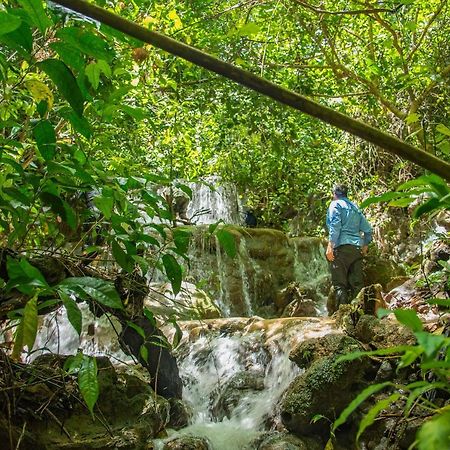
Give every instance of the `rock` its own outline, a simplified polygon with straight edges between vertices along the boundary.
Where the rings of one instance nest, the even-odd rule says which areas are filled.
[[[278,293],[275,298],[275,304],[278,310],[282,310],[281,317],[316,317],[317,315],[314,298],[318,296],[312,291],[314,290],[302,287],[299,283],[293,282]]]
[[[188,407],[186,403],[179,399],[173,398],[169,399],[170,409],[170,419],[168,424],[169,428],[177,430],[187,426],[193,414],[192,409]]]
[[[208,440],[202,437],[188,436],[182,436],[165,443],[163,450],[212,450]]]
[[[377,314],[378,309],[382,308],[386,309],[387,306],[382,294],[382,286],[379,284],[372,284],[374,285],[367,286],[362,289],[356,297],[355,302],[362,310],[364,314],[375,315]]]
[[[219,421],[223,420],[225,417],[230,418],[234,409],[235,409],[241,399],[253,391],[259,391],[264,389],[264,372],[248,371],[246,372],[240,372],[232,377],[220,388],[212,393],[211,398],[211,412]]]
[[[393,277],[386,285],[386,292],[389,292],[394,289],[400,286],[401,286],[409,280],[410,280],[410,277],[406,276],[396,276],[398,277]]]
[[[300,436],[313,434],[326,435],[330,430],[321,422],[311,423],[312,418],[318,414],[325,416],[331,420],[338,416],[364,385],[363,379],[364,373],[369,364],[366,358],[350,361],[337,362],[338,357],[342,354],[357,349],[361,349],[357,341],[340,336],[340,338],[328,338],[333,345],[341,348],[341,353],[316,359],[312,356],[305,357],[304,353],[301,359],[301,364],[308,364],[308,360],[312,358],[313,361],[306,371],[295,379],[288,388],[281,403],[281,418],[284,425],[288,430]],[[320,339],[314,343],[310,343],[309,348],[321,347],[326,348],[325,344],[320,344]],[[299,358],[302,353],[298,350]]]
[[[404,269],[392,261],[379,255],[375,248],[370,248],[369,255],[365,258],[364,267],[364,283],[366,286],[376,284],[381,284],[383,290],[386,290],[386,285],[390,282],[392,278],[405,275]]]
[[[393,346],[406,345],[414,345],[416,341],[414,334],[411,330],[387,317],[381,319],[368,315],[362,315],[353,330],[349,329],[348,332],[355,338],[364,343],[371,343],[372,346],[376,348],[385,348]]]
[[[334,355],[340,355],[354,351],[361,350],[361,345],[353,338],[341,333],[336,333],[317,338],[311,338],[301,342],[293,348],[289,355],[289,359],[296,363],[301,368],[307,369],[309,367],[317,360]]]
[[[323,446],[319,441],[307,437],[301,438],[286,432],[267,432],[255,439],[250,445],[245,448],[245,450],[322,450]]]

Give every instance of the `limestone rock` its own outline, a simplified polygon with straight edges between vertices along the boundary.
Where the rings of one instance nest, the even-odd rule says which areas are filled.
[[[311,423],[312,418],[318,414],[333,419],[344,409],[364,385],[363,376],[368,364],[364,357],[354,361],[337,362],[340,352],[332,355],[313,360],[307,370],[293,381],[287,390],[281,405],[281,418],[284,425],[288,430],[300,436],[314,434],[328,434],[328,428],[323,426],[323,422]],[[341,338],[331,338],[331,347],[341,348],[343,353],[359,347],[357,341]],[[311,356],[307,358],[298,351],[300,364],[308,364]],[[317,341],[308,343],[311,348],[327,346]]]
[[[191,436],[182,436],[172,440],[168,442],[164,445],[163,450],[212,450],[210,444],[206,438]]]

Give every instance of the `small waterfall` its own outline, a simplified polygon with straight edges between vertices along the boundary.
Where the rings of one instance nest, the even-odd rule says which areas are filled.
[[[276,428],[279,422],[276,406],[284,392],[291,382],[300,372],[299,368],[289,360],[288,356],[292,346],[308,337],[316,337],[330,332],[331,326],[316,319],[282,319],[270,321],[248,319],[246,327],[226,333],[213,330],[191,342],[189,338],[180,346],[178,360],[183,383],[183,399],[192,407],[193,415],[190,425],[182,430],[170,432],[169,438],[155,442],[155,449],[162,449],[165,441],[178,437],[187,435],[207,438],[213,450],[242,450],[262,432]],[[230,329],[246,319],[228,319]],[[203,324],[205,330],[209,330],[214,324]]]
[[[245,309],[244,315],[248,317],[252,316],[253,312],[251,299],[250,288],[250,282],[248,272],[251,268],[246,266],[251,265],[251,260],[249,257],[248,252],[246,246],[245,239],[240,239],[239,246],[239,250],[237,255],[239,268],[239,272],[242,282],[242,297]],[[254,270],[251,272],[255,272]]]
[[[191,199],[187,208],[187,216],[191,218],[192,222],[196,224],[209,224],[217,222],[221,220],[225,223],[239,225],[243,223],[242,214],[242,209],[236,187],[230,183],[222,182],[216,177],[209,177],[202,183],[187,183],[191,189],[193,194]]]

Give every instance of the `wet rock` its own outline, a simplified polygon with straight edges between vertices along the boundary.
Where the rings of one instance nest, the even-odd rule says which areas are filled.
[[[167,427],[177,430],[187,426],[189,422],[192,417],[193,413],[191,409],[186,403],[179,399],[173,398],[169,399],[170,409],[170,419]]]
[[[189,436],[182,436],[165,443],[163,450],[213,450],[209,442],[206,438],[201,437]]]
[[[313,290],[302,287],[299,283],[293,282],[278,293],[275,298],[275,304],[278,310],[282,310],[281,317],[313,317],[317,316],[314,299],[318,296]]]
[[[406,276],[396,276],[398,277],[394,277],[387,283],[386,288],[386,292],[389,292],[394,289],[400,286],[401,286],[409,280],[410,280],[410,277]]]
[[[369,255],[365,258],[364,269],[364,285],[381,284],[383,290],[386,290],[386,285],[390,282],[392,278],[405,275],[405,272],[403,268],[391,260],[381,256],[377,252],[376,248],[370,248]]]
[[[329,430],[321,422],[311,423],[312,418],[318,414],[325,416],[331,420],[339,415],[340,413],[364,386],[364,373],[369,364],[365,357],[351,362],[347,361],[338,362],[339,352],[331,356],[315,359],[310,355],[306,358],[304,352],[297,351],[301,364],[308,364],[310,359],[314,360],[306,371],[295,379],[288,388],[284,398],[281,403],[281,419],[286,428],[297,435],[327,434]],[[357,342],[341,337],[342,352],[346,353],[351,349],[360,348]],[[339,339],[331,338],[332,345],[338,345]],[[308,347],[315,348],[316,344],[320,349],[321,344],[317,342]],[[343,345],[346,341],[349,345]]]
[[[247,450],[323,450],[323,445],[319,440],[315,440],[307,437],[300,438],[292,434],[285,432],[268,432],[259,437],[244,449]]]
[[[361,350],[361,344],[354,339],[342,333],[336,333],[317,338],[313,338],[307,339],[294,347],[289,356],[289,359],[296,363],[301,368],[306,368],[310,367],[312,363],[322,358],[334,355],[340,355],[356,351]]]
[[[346,331],[355,338],[364,343],[371,343],[372,346],[376,348],[383,348],[400,345],[414,345],[416,341],[415,337],[411,330],[398,323],[398,322],[386,317],[382,319],[369,315],[362,315],[359,319],[355,327],[348,327]]]
[[[211,412],[219,421],[223,420],[225,417],[230,418],[232,413],[243,397],[254,391],[260,391],[264,389],[264,373],[256,371],[248,371],[238,373],[229,379],[225,384],[225,385],[213,392],[211,396]]]

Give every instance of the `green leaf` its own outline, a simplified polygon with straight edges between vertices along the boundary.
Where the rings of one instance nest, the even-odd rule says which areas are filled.
[[[401,207],[401,208],[409,206],[415,199],[412,197],[405,197],[401,198],[398,198],[390,201],[388,204],[389,207]]]
[[[171,284],[174,295],[178,294],[181,288],[182,276],[182,270],[175,257],[169,254],[165,254],[162,258],[163,265],[167,276]]]
[[[418,218],[423,215],[427,213],[431,212],[443,206],[438,198],[433,197],[424,203],[420,205],[414,210],[413,214],[413,218]]]
[[[147,347],[143,344],[140,346],[139,353],[140,355],[143,360],[147,363],[148,363],[148,351]]]
[[[398,321],[412,330],[413,332],[422,331],[423,327],[422,323],[417,314],[415,310],[409,309],[397,309],[393,311]]]
[[[62,42],[52,42],[50,45],[51,48],[56,51],[62,61],[68,66],[73,68],[77,71],[80,71],[84,66],[85,62],[83,57],[80,53],[79,49],[69,44]]]
[[[450,129],[446,126],[443,124],[441,123],[436,126],[436,131],[440,132],[440,133],[450,137]]]
[[[19,359],[23,349],[23,333],[24,329],[23,324],[23,317],[21,317],[20,321],[16,329],[14,337],[14,345],[12,353],[12,358],[16,360]]]
[[[55,131],[52,124],[47,120],[40,120],[34,128],[33,133],[35,139],[39,150],[43,158],[47,161],[53,159],[55,155],[56,151],[56,138]]]
[[[178,346],[182,339],[183,335],[183,333],[180,327],[176,321],[177,320],[172,320],[171,322],[175,328],[175,331],[172,342],[172,348],[176,348]]]
[[[72,278],[67,278],[58,284],[57,289],[62,290],[69,294],[76,294],[80,292],[80,290],[101,304],[108,307],[116,309],[123,309],[122,302],[112,283],[104,280],[90,277],[70,277]]]
[[[397,346],[385,348],[381,348],[377,350],[371,351],[361,351],[349,353],[341,356],[337,359],[337,362],[350,361],[357,359],[364,356],[376,356],[397,355],[409,350],[415,347],[402,345],[403,346]]]
[[[114,198],[111,190],[103,189],[101,196],[95,197],[93,201],[95,205],[102,213],[107,219],[111,219],[112,212],[114,205]]]
[[[7,34],[15,30],[20,26],[22,22],[20,18],[16,16],[3,11],[0,11],[0,35]]]
[[[66,115],[72,126],[74,130],[79,133],[87,139],[90,139],[92,135],[92,130],[89,121],[85,117],[81,117],[73,111],[69,111]]]
[[[379,196],[370,197],[361,203],[360,208],[363,209],[372,204],[376,203],[389,201],[404,195],[403,193],[397,192],[388,192],[384,194]]]
[[[114,56],[114,52],[110,50],[105,40],[89,31],[84,30],[78,27],[65,27],[57,32],[56,36],[66,43],[80,50],[81,52],[93,57],[98,60],[104,60],[110,63]]]
[[[251,36],[258,33],[260,30],[260,26],[253,22],[249,22],[239,28],[237,32],[239,36]]]
[[[363,390],[342,412],[338,418],[333,424],[332,431],[334,431],[341,425],[346,422],[347,419],[354,410],[364,401],[372,395],[388,386],[393,386],[393,383],[388,381],[383,383],[372,385]]]
[[[418,445],[418,450],[441,450],[450,448],[450,412],[447,411],[442,414],[438,414],[423,424],[417,435]]]
[[[28,345],[28,351],[32,350],[36,337],[38,325],[38,315],[37,300],[37,296],[28,301],[25,306],[24,310],[24,314],[22,322],[23,330],[23,345]]]
[[[62,61],[54,59],[47,59],[37,64],[50,78],[54,82],[62,96],[67,100],[74,110],[79,116],[83,115],[84,100],[80,89],[74,76],[68,67]]]
[[[138,325],[131,321],[126,321],[127,326],[128,326],[134,330],[135,330],[138,335],[145,341],[146,338],[144,329]]]
[[[83,354],[83,359],[80,367],[78,373],[78,382],[80,391],[83,398],[90,412],[93,414],[93,409],[98,398],[99,394],[99,388],[97,376],[97,365],[95,357],[91,357]]]
[[[131,273],[134,268],[134,259],[126,252],[122,248],[116,240],[112,240],[112,253],[114,258],[121,268],[125,270],[126,272]]]
[[[149,116],[149,112],[143,108],[133,107],[126,105],[120,105],[120,109],[127,114],[136,120],[140,121],[148,117]]]
[[[69,321],[76,331],[80,337],[82,329],[82,314],[76,302],[72,299],[63,291],[59,291],[60,296],[63,302],[63,304],[66,310],[67,316]]]
[[[43,35],[47,29],[53,24],[47,16],[43,7],[42,0],[18,0],[21,5],[26,11],[33,22]]]
[[[420,346],[422,346],[424,350],[427,357],[432,357],[436,355],[436,354],[446,342],[446,337],[443,335],[438,335],[432,334],[424,331],[420,331],[415,333],[415,335]]]
[[[437,298],[428,300],[427,299],[427,303],[441,306],[448,308],[450,308],[450,299],[446,299]]]
[[[356,438],[357,442],[361,435],[365,430],[368,427],[373,424],[376,418],[381,411],[386,408],[391,404],[398,400],[402,395],[398,393],[395,393],[384,399],[378,401],[368,412],[360,422]]]
[[[19,27],[8,33],[4,34],[0,34],[0,42],[2,42],[12,49],[17,50],[20,55],[27,59],[30,59],[33,45],[33,39],[32,32],[30,26],[26,23],[22,21]]]
[[[225,229],[223,228],[216,231],[216,235],[219,242],[221,246],[222,246],[229,257],[234,258],[236,255],[237,251],[235,239],[234,235]]]
[[[421,386],[415,389],[413,389],[408,397],[405,407],[406,414],[409,414],[410,410],[415,402],[417,398],[421,397],[422,395],[431,390],[445,388],[446,387],[445,383],[440,382],[432,383],[427,382],[424,386]]]
[[[412,122],[413,123],[419,122],[420,118],[420,116],[416,113],[411,113],[413,114],[409,114],[406,118],[406,122],[409,126]]]
[[[42,274],[38,269],[30,264],[27,260],[23,258],[19,261],[7,256],[7,269],[9,280],[5,288],[8,292],[15,287],[20,291],[28,295],[32,294],[35,288],[47,289],[49,286]]]
[[[77,218],[76,214],[72,207],[64,200],[59,197],[59,196],[49,192],[44,191],[39,195],[44,204],[50,206],[51,210],[56,214],[66,223],[67,223],[72,230],[76,230],[78,225]]]

